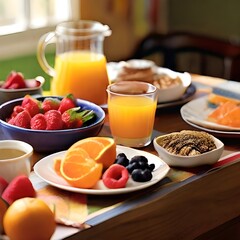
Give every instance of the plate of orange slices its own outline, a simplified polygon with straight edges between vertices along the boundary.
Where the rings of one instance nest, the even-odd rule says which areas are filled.
[[[186,122],[190,125],[201,130],[206,131],[212,134],[217,136],[228,137],[239,138],[240,136],[240,128],[238,127],[231,126],[220,124],[216,122],[210,120],[212,115],[216,115],[217,112],[215,108],[212,108],[210,104],[209,106],[208,96],[203,96],[205,97],[198,98],[187,103],[187,104],[183,105],[180,111],[183,119]]]
[[[146,188],[155,184],[166,176],[170,168],[166,163],[157,156],[153,154],[144,151],[122,146],[116,145],[117,154],[124,153],[128,158],[132,158],[133,156],[140,155],[145,156],[148,160],[149,164],[154,163],[155,167],[152,173],[153,176],[151,180],[146,182],[135,182],[130,176],[125,188],[121,188],[109,189],[104,184],[101,178],[97,182],[94,186],[90,188],[86,188],[74,187],[56,172],[55,165],[56,159],[63,159],[67,151],[58,152],[45,157],[38,161],[34,166],[34,171],[36,175],[49,184],[60,189],[66,190],[68,191],[81,193],[85,194],[102,195],[122,194],[139,190]]]

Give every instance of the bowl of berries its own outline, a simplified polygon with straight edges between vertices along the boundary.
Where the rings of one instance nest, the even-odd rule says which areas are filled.
[[[64,97],[53,96],[35,97],[27,95],[22,98],[12,100],[2,104],[0,107],[0,125],[5,136],[5,139],[12,139],[25,141],[31,145],[36,152],[53,152],[65,150],[75,142],[81,139],[98,135],[103,125],[105,117],[105,112],[97,105],[91,102],[84,100],[75,98],[71,93]]]
[[[42,95],[42,87],[45,82],[45,79],[41,76],[39,76],[33,79],[25,79],[24,75],[20,72],[12,71],[7,77],[4,81],[0,81],[0,104],[15,99],[23,97],[28,94],[31,95]]]

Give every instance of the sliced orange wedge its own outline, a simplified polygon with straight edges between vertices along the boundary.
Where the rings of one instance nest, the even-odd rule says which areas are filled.
[[[92,188],[97,182],[101,177],[102,173],[102,168],[103,168],[102,164],[97,163],[92,159],[88,157],[87,159],[84,154],[80,155],[81,151],[77,152],[76,154],[72,152],[70,155],[65,156],[61,161],[60,168],[60,173],[63,178],[71,185],[75,187],[82,188]]]
[[[88,153],[90,158],[94,159],[97,162],[95,163],[99,163],[103,164],[103,168],[107,168],[115,162],[116,156],[116,144],[113,138],[107,137],[91,137],[84,139],[80,140],[71,146],[68,150],[70,152],[74,150],[79,148],[83,149]]]

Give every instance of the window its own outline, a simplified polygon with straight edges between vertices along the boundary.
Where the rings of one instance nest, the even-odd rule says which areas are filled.
[[[69,0],[16,0],[0,0],[0,35],[2,35],[22,31],[26,31],[24,30],[54,25],[59,22],[67,20],[72,18],[72,14],[71,10],[73,1]]]
[[[41,35],[49,31],[54,29],[57,23],[68,20],[75,19],[79,19],[80,5],[79,0],[0,0],[0,46],[1,58],[4,58],[4,56],[9,57],[13,54],[21,53],[36,50],[37,42]]]

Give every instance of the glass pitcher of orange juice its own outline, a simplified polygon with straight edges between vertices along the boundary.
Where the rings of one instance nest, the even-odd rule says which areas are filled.
[[[73,97],[84,99],[95,103],[99,105],[107,103],[107,96],[106,89],[109,84],[106,63],[106,58],[103,52],[103,44],[105,37],[111,35],[111,31],[108,26],[95,21],[81,20],[80,21],[64,22],[57,25],[55,32],[51,32],[47,33],[41,37],[38,44],[37,55],[39,63],[43,70],[52,77],[50,90],[52,95],[64,96],[71,93],[75,96]],[[56,43],[56,49],[55,64],[54,68],[49,65],[46,59],[45,53],[47,45],[52,43]]]

